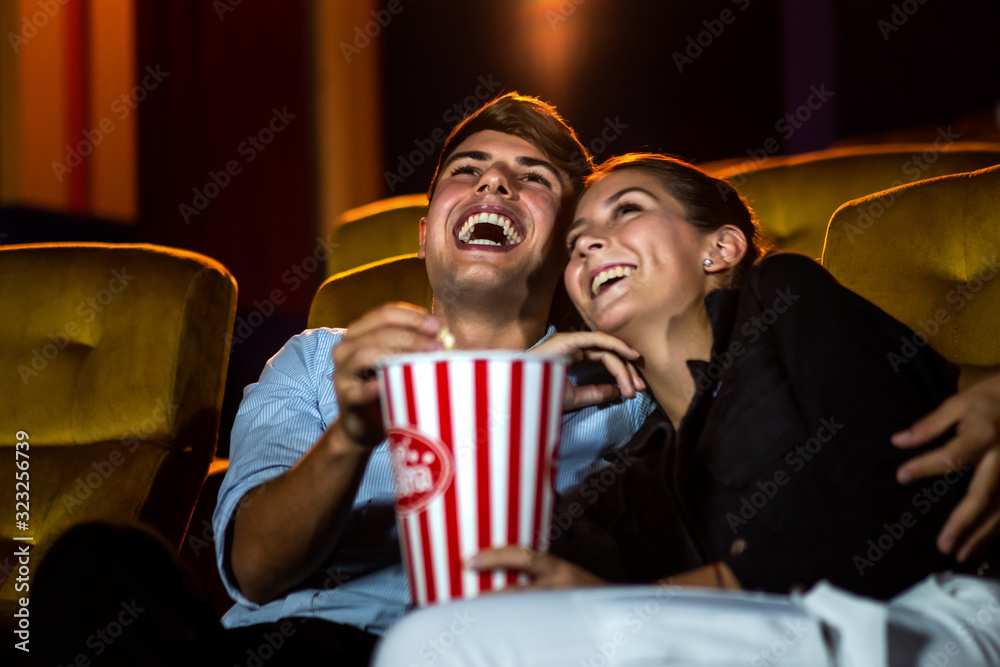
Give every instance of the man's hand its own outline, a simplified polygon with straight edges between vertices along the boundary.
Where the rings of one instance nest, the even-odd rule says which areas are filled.
[[[441,322],[425,310],[403,303],[382,305],[350,325],[341,343],[333,349],[335,368],[333,379],[340,411],[338,423],[348,439],[363,446],[373,447],[384,439],[376,378],[374,367],[376,362],[388,356],[405,353],[444,350],[444,345],[436,338],[442,327]]]
[[[1000,534],[1000,373],[996,373],[971,385],[945,401],[935,410],[905,430],[892,436],[893,445],[903,448],[917,447],[932,441],[953,426],[957,434],[941,447],[910,460],[899,468],[897,476],[901,483],[944,474],[966,464],[976,465],[976,469],[966,495],[953,511],[938,537],[937,546],[944,553],[955,553],[958,561],[965,561],[972,552]]]
[[[531,349],[530,353],[562,355],[569,358],[573,363],[585,360],[601,361],[615,379],[617,384],[599,384],[575,386],[567,382],[563,410],[570,410],[615,400],[623,395],[630,398],[646,388],[644,381],[632,362],[639,360],[639,353],[615,337],[600,332],[575,332],[571,333],[556,333],[543,343]]]
[[[545,589],[605,585],[606,581],[575,565],[554,555],[541,553],[524,547],[507,546],[499,548],[483,550],[467,562],[467,567],[480,572],[485,572],[497,569],[507,569],[525,573],[530,577],[531,583],[519,589]]]

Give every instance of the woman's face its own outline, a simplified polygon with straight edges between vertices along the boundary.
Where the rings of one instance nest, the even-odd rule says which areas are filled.
[[[593,329],[622,336],[639,327],[669,325],[671,320],[703,308],[703,299],[708,290],[708,283],[702,260],[710,255],[711,239],[689,223],[683,206],[670,195],[657,176],[639,169],[628,169],[609,173],[587,189],[577,207],[573,223],[566,236],[570,257],[564,276],[568,293],[587,324]]]

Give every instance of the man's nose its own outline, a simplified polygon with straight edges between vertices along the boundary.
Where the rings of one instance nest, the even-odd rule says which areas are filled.
[[[505,175],[499,168],[493,168],[484,173],[477,188],[477,192],[481,194],[493,193],[506,196],[511,192]]]

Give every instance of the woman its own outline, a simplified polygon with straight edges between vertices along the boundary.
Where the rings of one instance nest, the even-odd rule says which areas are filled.
[[[482,552],[469,565],[477,569],[516,568],[528,572],[538,588],[595,585],[608,581],[689,584],[783,595],[672,595],[669,613],[657,613],[657,635],[670,638],[650,646],[634,640],[638,617],[623,613],[636,600],[657,598],[658,589],[614,589],[577,595],[573,606],[562,595],[476,601],[467,607],[489,619],[515,613],[523,627],[540,633],[543,658],[529,650],[509,664],[552,664],[552,652],[574,665],[589,655],[611,660],[696,660],[709,654],[718,661],[789,658],[792,662],[880,664],[869,651],[884,655],[887,627],[920,639],[890,643],[892,664],[909,664],[941,652],[953,664],[976,664],[1000,656],[993,631],[1000,622],[1000,604],[982,632],[961,634],[955,619],[988,607],[1000,590],[965,578],[924,581],[887,606],[851,594],[887,600],[951,564],[934,547],[934,536],[967,486],[970,473],[959,468],[918,488],[898,485],[894,472],[909,455],[891,446],[889,437],[932,409],[955,390],[955,370],[927,346],[907,365],[893,369],[888,356],[910,330],[835,282],[816,262],[796,255],[777,255],[760,261],[759,234],[747,206],[732,188],[691,166],[662,156],[634,155],[609,160],[591,178],[568,235],[567,291],[594,334],[573,334],[572,347],[607,349],[603,333],[619,338],[636,351],[631,360],[660,407],[627,447],[634,461],[623,473],[590,480],[561,505],[574,520],[569,539],[552,548],[576,561],[510,548]],[[448,657],[460,664],[483,645],[466,639]],[[779,621],[803,624],[795,642],[773,632]],[[620,638],[593,654],[602,630],[613,627]],[[721,613],[734,620],[721,629],[707,620]],[[876,636],[863,638],[851,624],[860,620]],[[783,596],[811,588],[803,603]],[[548,343],[548,350],[567,350],[566,338]],[[380,654],[384,661],[399,645],[390,640]],[[924,613],[928,609],[952,612],[937,620]],[[486,655],[510,646],[495,639]],[[434,618],[423,611],[422,634]],[[552,616],[564,621],[540,631]],[[827,641],[831,628],[839,638],[834,646]]]

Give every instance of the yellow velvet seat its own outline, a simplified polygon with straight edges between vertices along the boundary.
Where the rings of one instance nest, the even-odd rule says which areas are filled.
[[[371,263],[337,274],[327,279],[319,288],[312,302],[308,319],[308,327],[346,327],[370,310],[383,303],[397,301],[408,302],[430,310],[433,296],[422,259],[412,253]]]
[[[968,173],[939,177],[894,188],[843,204],[831,219],[821,262],[842,283],[912,328],[936,350],[954,363],[982,366],[1000,365],[1000,173],[1000,165]],[[900,343],[900,356],[905,357],[921,340]]]
[[[0,563],[11,565],[17,537],[30,536],[32,575],[53,540],[73,524],[89,520],[143,521],[158,529],[173,545],[179,545],[215,451],[229,351],[226,337],[232,332],[236,303],[236,283],[220,263],[195,253],[148,245],[47,244],[0,247],[0,475],[5,481],[0,486]],[[16,523],[15,502],[16,442],[27,442],[28,484],[26,530]],[[12,575],[0,583],[0,610],[8,623],[20,597]]]
[[[944,175],[976,170],[1000,163],[1000,143],[948,142],[942,138],[935,144],[893,144],[832,149],[789,157],[773,156],[761,161],[744,160],[739,164],[701,165],[716,177],[729,180],[748,201],[757,214],[764,231],[780,249],[802,253],[818,259],[822,251],[827,225],[833,213],[842,203],[907,183]]]
[[[335,248],[327,265],[327,275],[331,276],[367,264],[388,258],[415,253],[419,249],[418,234],[418,221],[427,213],[428,201],[425,194],[413,194],[384,199],[345,212],[335,222],[331,240]]]
[[[369,311],[387,302],[405,302],[431,310],[434,297],[427,275],[424,261],[412,253],[371,263],[330,277],[319,288],[312,302],[308,319],[308,327],[346,327]],[[548,321],[561,331],[578,330],[584,325],[561,285],[556,290]]]

